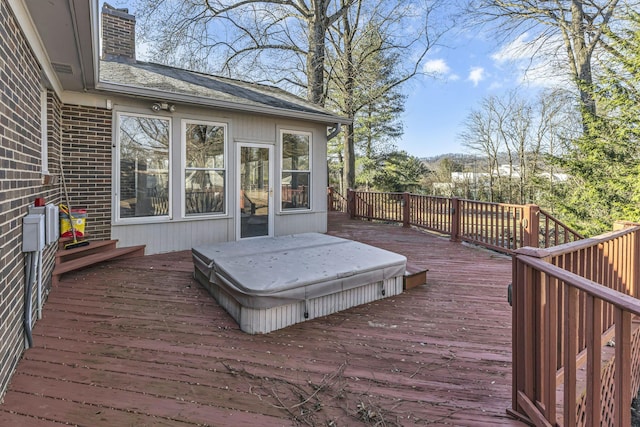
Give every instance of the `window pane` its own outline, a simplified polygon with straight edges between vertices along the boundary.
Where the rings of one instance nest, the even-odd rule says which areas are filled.
[[[185,192],[186,214],[221,213],[225,212],[224,199],[225,201],[225,175],[224,171],[187,170],[185,178],[186,187]]]
[[[119,139],[120,143],[120,218],[168,215],[169,173],[169,121],[163,119],[127,116],[122,115],[120,119]]]
[[[293,134],[283,133],[283,149],[282,170],[310,170],[309,163],[309,135]]]
[[[224,168],[224,127],[199,124],[186,124],[186,168],[196,168],[219,169]]]
[[[282,209],[293,209],[310,208],[309,199],[309,188],[310,172],[283,172],[282,177]]]

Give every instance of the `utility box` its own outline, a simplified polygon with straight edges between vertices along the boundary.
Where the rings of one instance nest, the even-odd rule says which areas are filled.
[[[45,226],[44,215],[36,214],[28,214],[23,219],[23,252],[38,252],[44,249],[45,245]]]
[[[29,214],[37,214],[44,215],[45,229],[45,243],[47,246],[57,242],[60,234],[59,229],[59,209],[57,205],[51,203],[41,207],[29,206]]]

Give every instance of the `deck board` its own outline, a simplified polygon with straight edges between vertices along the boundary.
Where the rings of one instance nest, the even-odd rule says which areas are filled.
[[[261,335],[247,335],[191,276],[193,269],[189,251],[116,261],[66,274],[50,295],[33,333],[35,347],[24,354],[0,409],[0,425],[57,425],[61,423],[97,426],[128,425],[213,425],[217,426],[294,425],[340,426],[373,425],[383,420],[388,425],[448,425],[473,426],[524,425],[506,416],[511,396],[511,312],[506,300],[506,286],[511,280],[511,258],[412,229],[377,223],[354,221],[331,214],[328,234],[349,238],[403,254],[414,265],[429,269],[427,283],[395,296]]]

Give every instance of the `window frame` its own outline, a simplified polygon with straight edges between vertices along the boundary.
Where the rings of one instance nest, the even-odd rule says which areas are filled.
[[[172,171],[173,165],[173,117],[166,115],[150,114],[128,111],[118,111],[114,112],[115,118],[113,122],[113,127],[114,143],[113,148],[114,152],[113,173],[113,216],[115,225],[130,224],[136,224],[164,222],[173,218],[172,210],[173,200],[173,175]],[[120,128],[122,116],[133,117],[139,117],[166,121],[168,125],[167,132],[168,130],[169,143],[167,149],[167,158],[168,162],[167,171],[168,178],[167,198],[168,207],[166,215],[129,217],[122,218],[120,214],[121,180],[121,151]]]
[[[280,171],[278,179],[280,185],[278,209],[279,213],[286,214],[309,212],[313,210],[313,153],[313,132],[305,130],[298,130],[287,128],[281,128],[279,131],[279,148],[280,152],[279,159],[279,167]],[[283,208],[283,199],[282,182],[284,173],[294,173],[297,172],[309,173],[308,198],[308,207],[301,207]],[[308,169],[284,169],[284,134],[301,135],[308,137]]]
[[[225,122],[202,120],[195,118],[186,118],[181,120],[181,159],[180,182],[181,214],[182,219],[189,219],[220,217],[227,217],[229,214],[229,187],[230,183],[229,178],[229,124]],[[186,204],[186,179],[185,177],[187,169],[214,171],[224,170],[224,208],[223,212],[212,212],[188,214]],[[187,168],[187,153],[186,128],[188,124],[214,126],[218,126],[224,128],[224,152],[223,156],[224,168]]]

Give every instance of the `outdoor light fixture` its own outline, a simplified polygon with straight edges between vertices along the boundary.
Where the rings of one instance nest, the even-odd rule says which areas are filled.
[[[157,102],[153,104],[152,103],[151,110],[155,112],[160,112],[161,110],[165,110],[171,112],[175,112],[175,105],[164,102]]]

